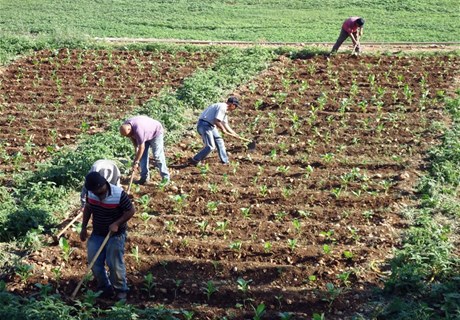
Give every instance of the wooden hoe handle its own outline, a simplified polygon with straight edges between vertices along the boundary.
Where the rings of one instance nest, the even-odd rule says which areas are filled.
[[[129,195],[133,181],[134,177],[134,169],[131,174],[131,175],[127,191],[128,196]]]
[[[57,234],[57,239],[58,239],[64,234],[67,229],[71,226],[82,216],[83,212],[84,211],[80,211],[77,215],[77,216],[72,219],[62,230],[62,231]]]
[[[95,262],[104,248],[109,239],[113,232],[109,231],[100,247],[96,253],[92,260],[88,266],[84,275],[80,281],[77,286],[74,290],[71,296],[72,299],[74,299],[80,288],[87,275],[91,270]]]

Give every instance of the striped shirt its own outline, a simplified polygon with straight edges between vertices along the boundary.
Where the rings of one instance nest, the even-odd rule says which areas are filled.
[[[93,233],[97,235],[104,236],[108,234],[110,225],[121,217],[125,211],[129,211],[134,206],[125,191],[120,187],[110,184],[107,197],[101,201],[99,197],[88,191],[87,198],[87,205],[92,216],[93,229]],[[118,235],[126,231],[127,227],[127,223],[126,222],[119,226],[119,231],[114,235]]]

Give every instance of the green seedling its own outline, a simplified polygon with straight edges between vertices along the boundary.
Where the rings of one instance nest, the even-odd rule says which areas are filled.
[[[139,248],[136,244],[136,246],[132,248],[131,253],[131,257],[132,255],[136,262],[136,264],[138,267],[140,263],[140,259]]]
[[[292,318],[292,314],[289,312],[281,312],[278,314],[280,318],[280,320],[291,320]]]
[[[353,253],[350,251],[347,250],[343,251],[343,256],[347,259],[351,260],[353,257]]]
[[[153,297],[154,296],[152,293],[156,285],[155,280],[152,274],[153,273],[148,273],[148,274],[144,276],[144,286],[141,290],[146,291],[149,297]]]
[[[350,286],[351,282],[349,279],[351,272],[344,272],[336,276],[338,277],[336,278],[340,279],[345,286],[348,287]]]
[[[241,251],[242,246],[242,242],[240,241],[235,241],[233,242],[229,245],[230,249],[240,252],[238,251]]]
[[[253,306],[253,308],[255,312],[255,316],[254,314],[253,320],[258,320],[262,319],[262,317],[265,313],[266,312],[266,308],[264,304],[262,303],[255,308]]]
[[[179,194],[177,195],[171,195],[169,196],[171,200],[172,200],[174,204],[172,205],[174,206],[173,210],[179,213],[181,213],[184,208],[185,208],[186,204],[186,200],[188,196],[187,194]]]
[[[292,223],[294,228],[298,234],[299,232],[300,234],[301,228],[302,226],[300,221],[297,219],[293,219]]]
[[[175,284],[174,293],[174,301],[177,297],[177,292],[181,286],[183,281],[179,279],[175,279],[177,280],[174,280],[174,286]]]
[[[33,273],[33,267],[32,265],[24,264],[20,263],[22,264],[18,264],[15,268],[15,273],[20,277],[21,281],[21,282],[26,283]]]
[[[229,222],[226,220],[222,221],[220,221],[216,222],[217,228],[216,226],[216,230],[222,231],[225,235],[226,230],[227,232],[228,224]]]
[[[52,292],[53,288],[50,284],[46,284],[36,283],[35,285],[40,291],[40,296],[45,297],[49,295]]]
[[[275,219],[279,221],[281,221],[287,216],[287,212],[283,211],[279,211],[281,212],[277,212],[273,215],[275,215]]]
[[[210,301],[211,296],[216,292],[218,292],[218,288],[215,285],[213,281],[210,280],[205,283],[204,282],[205,286],[202,289],[203,291],[206,295],[208,301]]]
[[[329,308],[330,308],[333,302],[342,294],[344,288],[336,287],[331,283],[327,283],[326,286],[327,291],[326,292],[322,300],[325,301],[327,301],[329,304]]]
[[[74,249],[71,247],[67,239],[63,237],[62,236],[59,240],[59,246],[61,249],[64,261],[68,262],[70,256]]]
[[[290,248],[291,252],[294,252],[297,246],[297,239],[289,239],[287,240],[288,244],[289,248]]]
[[[268,242],[264,242],[263,248],[264,246],[264,252],[266,253],[270,253],[272,249],[272,245],[271,242],[267,241]]]
[[[169,180],[167,179],[162,179],[158,184],[158,189],[163,192],[164,192],[166,188],[169,183]]]
[[[208,189],[209,189],[211,193],[215,194],[219,191],[218,188],[217,184],[213,183],[209,183],[211,184],[208,184]]]
[[[200,165],[198,167],[200,171],[200,174],[204,177],[206,177],[209,172],[210,172],[210,168],[208,163]]]
[[[241,211],[244,218],[249,219],[250,217],[250,207],[246,208],[240,208]]]
[[[220,203],[219,201],[209,201],[206,206],[207,206],[207,210],[211,213],[213,213],[217,212],[218,207]]]
[[[136,202],[140,205],[141,209],[141,211],[146,211],[148,210],[148,206],[150,201],[151,200],[149,195],[148,194],[144,194],[144,195],[137,199]]]
[[[207,228],[209,224],[207,220],[202,220],[204,221],[198,222],[195,223],[199,226],[201,233],[205,233]]]
[[[331,247],[329,245],[325,244],[324,246],[323,244],[323,252],[326,254],[330,254],[332,251]]]
[[[171,221],[166,221],[164,222],[166,231],[171,233],[174,232],[175,228],[175,223],[172,219]]]
[[[242,278],[238,278],[237,281],[237,286],[238,290],[243,292],[243,294],[247,294],[250,288],[249,284],[253,281],[252,279],[248,280],[247,281]]]
[[[187,320],[192,320],[194,315],[194,312],[193,311],[189,311],[183,310],[185,311],[182,311],[183,316],[184,314],[184,319]]]
[[[281,295],[275,295],[275,299],[277,300],[278,305],[278,309],[281,309],[282,305],[282,301],[284,297]]]
[[[262,197],[266,197],[268,194],[268,189],[267,185],[261,185],[260,188],[260,194]]]
[[[59,283],[62,275],[62,270],[61,272],[62,267],[60,266],[58,267],[52,268],[51,270],[54,276],[55,281],[56,281],[58,287],[59,287]]]

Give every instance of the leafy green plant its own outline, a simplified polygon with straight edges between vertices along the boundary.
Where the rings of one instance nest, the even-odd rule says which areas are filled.
[[[288,244],[289,248],[290,248],[291,252],[294,252],[298,245],[297,242],[299,241],[296,239],[289,239],[287,240]]]
[[[134,246],[131,250],[131,256],[133,257],[135,261],[137,266],[141,265],[140,264],[140,257],[139,248],[137,244],[136,246]]]
[[[206,286],[202,287],[203,292],[207,295],[206,296],[208,301],[210,301],[211,296],[215,293],[218,292],[218,288],[217,288],[212,280],[210,280],[203,284]]]
[[[59,247],[61,248],[62,254],[64,261],[68,262],[70,256],[74,250],[70,245],[67,239],[63,237],[62,236],[59,240]]]
[[[249,219],[250,217],[250,209],[251,209],[250,207],[246,208],[242,207],[244,208],[240,208],[241,211],[243,216],[245,219]]]
[[[187,194],[178,194],[176,195],[171,195],[169,196],[172,201],[173,201],[174,211],[181,213],[182,211],[186,206],[187,205],[186,200],[188,196]]]
[[[152,274],[152,273],[149,272],[148,274],[144,276],[144,284],[142,289],[141,290],[145,291],[147,293],[148,297],[154,297],[153,292],[153,291],[156,286],[155,280]]]
[[[33,273],[33,266],[28,264],[21,263],[17,265],[16,264],[15,271],[16,275],[18,275],[23,283],[26,283]]]
[[[258,307],[253,307],[255,314],[253,318],[253,320],[258,320],[262,319],[262,317],[266,312],[266,308],[264,303],[262,303],[257,306]]]

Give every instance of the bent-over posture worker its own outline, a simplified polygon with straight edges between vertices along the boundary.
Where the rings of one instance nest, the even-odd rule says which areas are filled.
[[[160,122],[144,115],[140,115],[131,118],[125,121],[120,127],[120,134],[130,138],[134,146],[135,154],[133,164],[133,170],[137,170],[140,164],[140,180],[134,182],[142,185],[147,182],[150,177],[148,161],[149,159],[148,151],[151,146],[156,167],[159,171],[163,182],[171,180],[165,157],[164,146],[164,128]]]
[[[127,233],[127,221],[131,219],[135,213],[135,209],[131,201],[128,196],[122,188],[108,183],[106,179],[97,172],[90,172],[85,179],[85,186],[88,191],[86,204],[84,209],[82,227],[80,234],[81,241],[87,240],[87,226],[91,216],[92,218],[93,230],[87,242],[87,251],[88,261],[92,261],[108,233],[112,232],[111,236],[92,267],[92,271],[97,281],[98,290],[102,291],[102,297],[111,297],[115,294],[118,299],[126,299],[128,290],[126,275],[126,269],[124,261],[124,250]],[[109,271],[109,276],[108,276],[104,265],[107,264]]]
[[[343,23],[340,34],[338,38],[331,51],[331,53],[337,52],[340,47],[345,40],[349,37],[351,37],[354,47],[354,53],[358,53],[361,51],[360,42],[360,38],[363,34],[364,19],[360,17],[351,17],[347,19]]]
[[[238,99],[232,96],[228,98],[226,103],[216,103],[209,106],[202,112],[197,123],[197,130],[203,140],[204,148],[189,160],[190,164],[196,165],[210,154],[213,150],[217,149],[220,160],[222,164],[228,164],[229,160],[225,147],[224,141],[217,129],[218,128],[224,133],[239,139],[241,138],[230,126],[228,122],[227,112],[235,110],[240,105]]]

